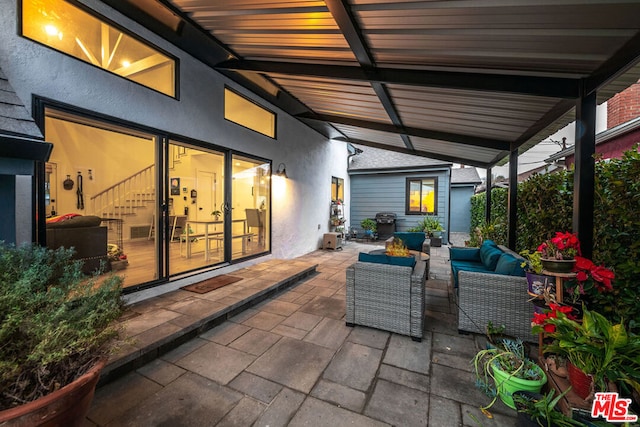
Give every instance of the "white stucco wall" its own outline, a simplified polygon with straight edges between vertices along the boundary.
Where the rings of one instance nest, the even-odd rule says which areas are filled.
[[[168,97],[19,36],[15,0],[0,0],[0,65],[19,97],[31,112],[33,95],[47,98],[87,110],[183,136],[207,142],[272,160],[275,169],[281,162],[285,163],[289,179],[284,182],[284,193],[278,195],[274,187],[272,209],[273,214],[272,251],[275,257],[291,258],[316,249],[321,245],[322,234],[329,229],[330,184],[332,175],[345,178],[345,197],[348,201],[347,148],[344,142],[332,142],[274,106],[259,98],[142,27],[115,12],[99,1],[85,0],[86,5],[178,58],[180,62],[179,100]],[[277,141],[224,120],[223,115],[223,89],[225,84],[277,113]]]

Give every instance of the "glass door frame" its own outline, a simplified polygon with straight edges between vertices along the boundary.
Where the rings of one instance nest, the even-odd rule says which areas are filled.
[[[163,230],[163,239],[162,246],[165,253],[162,269],[164,276],[170,281],[195,272],[200,272],[234,264],[251,259],[271,254],[271,237],[266,239],[269,243],[263,252],[240,257],[234,259],[232,251],[232,230],[233,224],[231,207],[233,202],[232,180],[233,162],[234,156],[244,157],[268,165],[271,172],[273,164],[271,160],[258,156],[175,134],[168,133],[163,135],[161,151],[163,155],[161,166],[163,189],[161,200],[162,221],[160,225]],[[223,254],[223,259],[219,262],[179,272],[174,274],[170,274],[169,246],[170,242],[169,205],[170,192],[169,173],[169,163],[168,159],[171,142],[188,145],[206,152],[214,152],[224,156],[223,187],[223,206],[222,213],[224,225]],[[269,187],[269,202],[268,211],[271,213],[272,185]],[[271,230],[271,215],[264,219],[269,222],[267,230]]]
[[[123,289],[123,293],[127,294],[166,284],[179,277],[228,265],[271,254],[272,244],[270,236],[265,251],[233,259],[231,238],[224,238],[224,258],[222,262],[171,275],[169,273],[169,238],[170,234],[168,216],[169,185],[168,160],[170,140],[194,146],[205,151],[213,151],[224,155],[224,202],[226,209],[223,210],[225,236],[231,236],[232,228],[232,212],[230,208],[232,201],[232,162],[234,156],[241,156],[268,165],[271,173],[273,165],[271,160],[262,157],[149,127],[85,109],[40,96],[34,96],[32,109],[35,122],[44,133],[45,129],[45,112],[47,108],[63,111],[68,114],[114,126],[148,134],[155,139],[156,188],[155,223],[156,236],[154,249],[156,257],[154,268],[156,275],[155,279],[128,287]],[[44,243],[46,239],[46,221],[44,196],[45,188],[45,163],[40,161],[37,165],[33,182],[33,221],[32,234],[34,242]],[[271,231],[272,193],[272,184],[269,189],[267,229]]]

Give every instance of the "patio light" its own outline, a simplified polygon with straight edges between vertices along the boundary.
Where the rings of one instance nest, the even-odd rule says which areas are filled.
[[[280,163],[276,172],[275,173],[276,176],[280,176],[285,178],[289,178],[288,177],[286,173],[286,168],[284,163]]]

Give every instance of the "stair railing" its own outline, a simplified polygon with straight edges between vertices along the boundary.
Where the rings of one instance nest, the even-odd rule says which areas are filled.
[[[94,215],[110,218],[122,219],[123,216],[134,214],[138,207],[143,206],[145,201],[152,200],[155,196],[155,166],[153,164],[145,168],[103,190],[90,198]]]

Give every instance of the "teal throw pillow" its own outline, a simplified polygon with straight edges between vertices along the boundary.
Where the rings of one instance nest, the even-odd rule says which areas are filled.
[[[503,253],[497,246],[494,242],[489,240],[485,240],[482,245],[479,252],[481,261],[485,267],[489,270],[494,271],[496,267],[498,261],[500,257]]]
[[[508,275],[519,275],[517,269],[520,269],[519,264],[522,262],[516,258],[512,255],[504,253],[499,257],[495,270],[495,274]]]
[[[472,248],[460,247],[451,247],[449,250],[450,258],[451,260],[470,261],[474,261],[481,262],[479,248],[475,248],[471,247]]]

